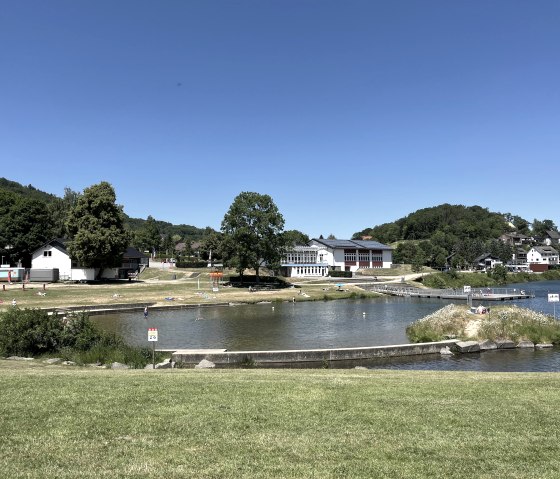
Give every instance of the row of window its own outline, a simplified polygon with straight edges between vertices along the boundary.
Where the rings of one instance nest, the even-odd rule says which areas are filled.
[[[374,254],[371,255],[371,260],[369,253],[360,253],[358,257],[360,262],[370,262],[368,261],[377,262],[382,262],[382,255],[378,255]],[[355,262],[356,260],[356,253],[354,252],[345,252],[344,257],[345,262]]]
[[[295,270],[295,275],[300,276],[326,276],[328,271],[328,268],[324,267],[296,267]]]

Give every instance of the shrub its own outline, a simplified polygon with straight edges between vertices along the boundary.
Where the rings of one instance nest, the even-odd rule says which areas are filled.
[[[329,276],[332,277],[337,277],[352,278],[352,272],[348,271],[340,271],[332,270],[330,271],[329,272]]]
[[[15,307],[0,314],[0,353],[7,356],[14,355],[27,355],[32,356],[56,351],[63,346],[64,326],[58,317],[38,309],[22,309]]]
[[[71,360],[79,364],[120,362],[133,367],[143,367],[152,360],[152,351],[148,348],[138,348],[127,345],[119,335],[102,332],[89,318],[88,313],[76,313],[63,318],[38,309],[26,309],[13,308],[0,314],[0,354],[8,356],[15,355],[35,356],[45,354],[56,354],[67,360]],[[156,355],[158,363],[164,356],[160,353]]]

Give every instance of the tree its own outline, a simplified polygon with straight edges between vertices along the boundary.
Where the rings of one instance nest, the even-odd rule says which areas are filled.
[[[66,226],[69,213],[76,204],[81,193],[74,191],[68,187],[64,187],[64,195],[62,199],[57,199],[49,204],[48,207],[49,212],[52,218],[54,235],[61,238],[66,238],[68,234]]]
[[[159,249],[161,242],[161,237],[160,230],[155,219],[151,216],[148,216],[146,221],[140,230],[137,231],[135,235],[135,246],[143,251],[150,251],[153,257],[155,257],[157,249]]]
[[[548,231],[556,231],[556,226],[552,220],[546,219],[541,221],[534,219],[532,226],[532,231],[534,236],[541,237],[546,236]]]
[[[213,232],[201,240],[199,250],[201,254],[203,259],[213,262],[221,258],[222,242],[222,237],[221,233]]]
[[[0,252],[5,259],[10,258],[10,264],[21,260],[24,267],[31,267],[31,256],[34,250],[47,241],[53,235],[51,218],[47,210],[47,206],[43,201],[29,197],[18,197],[8,192],[0,192]]]
[[[233,201],[221,224],[221,230],[224,236],[221,249],[225,264],[236,269],[242,280],[244,270],[251,267],[255,270],[258,282],[260,267],[265,263],[272,267],[280,263],[284,243],[282,234],[284,223],[283,217],[270,196],[251,192],[242,192]]]
[[[309,237],[305,234],[297,230],[289,230],[283,232],[285,242],[288,247],[299,245],[307,245],[310,241]]]
[[[116,205],[116,197],[113,187],[107,182],[103,182],[86,188],[70,212],[67,226],[70,237],[67,250],[71,258],[78,261],[84,268],[99,268],[98,276],[102,274],[103,268],[120,266],[122,262],[122,256],[129,243],[129,235],[124,226],[124,216],[121,206]]]

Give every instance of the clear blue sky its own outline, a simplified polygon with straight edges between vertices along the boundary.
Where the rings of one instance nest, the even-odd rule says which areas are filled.
[[[332,234],[343,239],[362,229],[395,220],[419,209],[445,203],[482,206],[494,211],[560,223],[558,179],[560,153],[560,0],[385,1],[377,0],[165,0],[3,0],[0,5],[0,176],[61,196],[66,186],[78,191],[102,180],[111,182],[128,216],[217,228],[236,195],[245,190],[271,195],[286,220],[285,229],[297,229],[313,237]]]

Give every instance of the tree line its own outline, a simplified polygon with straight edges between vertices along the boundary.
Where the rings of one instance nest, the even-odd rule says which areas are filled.
[[[505,233],[516,233],[538,238],[544,237],[547,231],[557,231],[557,227],[551,219],[540,220],[534,219],[532,223],[516,215],[492,212],[479,206],[469,206],[444,204],[434,207],[421,209],[396,221],[365,229],[352,235],[354,239],[369,236],[383,243],[395,245],[393,259],[395,263],[407,263],[417,267],[428,266],[436,268],[453,267],[460,268],[470,266],[478,256],[488,253],[494,255],[504,262],[511,260],[514,253],[513,247],[498,239]]]
[[[176,242],[184,238],[169,228],[169,224],[156,221],[151,215],[135,231],[129,228],[122,206],[116,204],[116,195],[112,185],[104,181],[84,189],[83,193],[78,193],[66,188],[64,198],[39,197],[34,189],[34,195],[19,194],[6,188],[0,190],[0,254],[11,263],[21,262],[24,267],[30,267],[32,252],[54,237],[67,238],[67,250],[71,258],[86,268],[96,268],[101,272],[104,268],[121,266],[123,254],[130,245],[155,253],[157,249],[162,248],[170,253],[176,250]],[[210,257],[237,271],[242,278],[245,269],[253,269],[258,277],[262,265],[275,269],[279,267],[281,258],[287,248],[297,244],[305,244],[310,241],[306,234],[295,230],[284,231],[284,218],[270,196],[252,192],[242,192],[234,200],[224,217],[219,232],[210,228],[188,232],[197,234],[200,239],[202,249]]]

